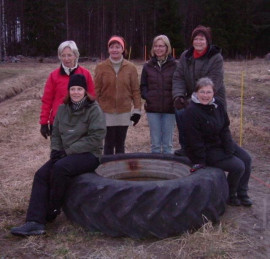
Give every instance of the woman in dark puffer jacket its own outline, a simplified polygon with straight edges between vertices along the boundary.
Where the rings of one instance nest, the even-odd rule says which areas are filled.
[[[185,110],[183,115],[184,123],[184,131],[186,138],[186,152],[193,164],[190,172],[194,172],[201,168],[208,166],[216,167],[228,172],[227,178],[229,189],[229,195],[228,204],[235,206],[243,205],[251,207],[252,203],[247,194],[248,188],[248,183],[251,171],[251,159],[250,155],[233,141],[229,127],[230,122],[226,111],[222,103],[218,98],[214,98],[215,88],[212,80],[208,77],[199,79],[192,95],[190,103]]]
[[[151,142],[151,149],[152,153],[172,153],[172,144],[173,132],[175,124],[175,119],[172,95],[172,77],[176,67],[176,61],[171,55],[171,46],[168,37],[164,35],[159,35],[154,38],[151,53],[152,57],[144,66],[142,72],[140,85],[142,98],[146,100],[145,105],[150,130]]]

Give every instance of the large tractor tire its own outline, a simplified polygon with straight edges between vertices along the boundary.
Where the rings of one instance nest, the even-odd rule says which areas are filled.
[[[219,222],[219,217],[224,213],[228,192],[228,188],[225,173],[220,169],[209,167],[199,170],[193,174],[189,174],[190,164],[188,159],[171,155],[160,155],[141,153],[104,156],[96,173],[87,173],[74,178],[67,192],[64,211],[68,219],[91,231],[100,231],[111,236],[128,236],[134,238],[143,238],[151,236],[162,238],[178,235],[184,232],[196,230],[209,220],[215,223]]]

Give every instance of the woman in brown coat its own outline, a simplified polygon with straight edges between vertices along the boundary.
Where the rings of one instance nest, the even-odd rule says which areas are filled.
[[[109,58],[97,65],[94,80],[97,100],[105,114],[107,131],[104,148],[104,154],[125,153],[125,142],[128,126],[133,123],[134,127],[139,121],[141,114],[141,101],[140,92],[137,69],[132,63],[124,59],[123,55],[125,51],[125,42],[123,38],[119,36],[112,36],[108,42],[108,46]]]

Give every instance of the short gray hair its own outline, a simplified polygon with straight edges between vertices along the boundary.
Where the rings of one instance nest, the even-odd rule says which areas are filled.
[[[154,52],[154,45],[158,40],[162,40],[166,46],[167,47],[166,56],[167,56],[172,53],[172,50],[169,38],[165,35],[159,35],[154,38],[151,50],[151,56],[153,57],[155,55]]]
[[[58,48],[58,58],[61,59],[61,54],[66,47],[69,47],[76,57],[76,61],[78,61],[80,54],[78,50],[78,48],[75,42],[70,40],[71,41],[65,41],[60,44]]]
[[[208,77],[202,77],[204,78],[200,78],[196,83],[196,85],[194,91],[197,92],[203,87],[206,86],[210,85],[213,89],[214,93],[215,91],[215,87],[213,81]]]

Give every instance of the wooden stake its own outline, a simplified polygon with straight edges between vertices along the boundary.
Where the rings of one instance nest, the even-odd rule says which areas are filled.
[[[131,54],[132,49],[130,45],[129,53],[128,60],[130,60]]]
[[[244,71],[242,71],[241,80],[241,98],[240,115],[240,138],[239,143],[240,147],[242,146],[243,136],[243,110],[244,94]]]
[[[146,44],[144,47],[144,60],[146,63],[146,54],[147,56]]]

